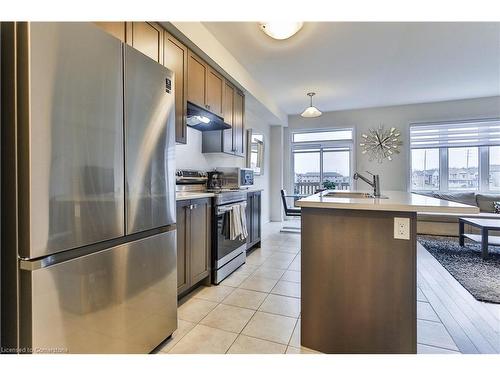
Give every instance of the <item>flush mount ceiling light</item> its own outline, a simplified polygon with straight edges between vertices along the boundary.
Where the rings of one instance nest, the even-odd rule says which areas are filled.
[[[260,23],[261,30],[266,34],[275,39],[281,40],[288,39],[299,31],[303,27],[303,22],[264,22]]]
[[[307,94],[310,98],[310,106],[304,110],[301,114],[302,117],[311,118],[313,118],[318,117],[322,115],[322,112],[314,106],[313,107],[312,100],[312,99],[315,94],[314,92],[307,93]]]

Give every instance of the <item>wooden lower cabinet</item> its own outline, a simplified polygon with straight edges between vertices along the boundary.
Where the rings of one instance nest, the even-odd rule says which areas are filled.
[[[189,237],[188,226],[189,217],[188,214],[188,207],[191,201],[187,200],[188,201],[178,201],[176,209],[177,243],[177,281],[178,295],[189,288],[190,279],[189,272],[190,261],[188,257],[189,253],[187,248],[190,241]]]
[[[185,292],[197,283],[204,279],[209,278],[210,273],[211,251],[211,214],[212,206],[210,197],[201,199],[177,201],[177,283],[179,295]]]
[[[248,235],[247,240],[247,250],[255,246],[260,246],[261,238],[261,191],[255,191],[247,193],[247,203],[246,214]]]

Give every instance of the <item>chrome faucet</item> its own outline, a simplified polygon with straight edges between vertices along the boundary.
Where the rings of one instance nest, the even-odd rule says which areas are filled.
[[[354,180],[361,179],[372,187],[373,187],[374,192],[373,193],[374,197],[379,197],[381,196],[380,191],[380,186],[379,175],[377,174],[373,174],[367,171],[372,177],[372,181],[360,174],[356,172],[353,177]]]

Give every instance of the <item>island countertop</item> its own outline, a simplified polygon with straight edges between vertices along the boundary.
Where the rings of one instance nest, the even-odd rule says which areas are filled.
[[[419,212],[472,214],[479,213],[479,208],[474,206],[467,205],[417,194],[400,191],[383,191],[382,195],[388,198],[378,198],[338,197],[326,196],[331,192],[336,192],[336,190],[326,190],[321,192],[296,201],[295,205],[304,208],[348,209],[355,210],[394,211],[405,212]],[[337,191],[341,193],[347,191]]]

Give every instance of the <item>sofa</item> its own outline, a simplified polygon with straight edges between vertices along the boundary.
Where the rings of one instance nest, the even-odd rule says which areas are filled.
[[[481,213],[475,214],[471,214],[427,213],[423,212],[417,214],[417,234],[449,236],[454,236],[458,237],[459,234],[458,217],[479,218],[500,219],[500,214],[495,213],[494,202],[500,202],[500,194],[488,194],[469,192],[430,192],[428,193],[416,193],[423,195],[479,207]],[[478,229],[471,226],[465,225],[465,233],[479,233]],[[500,235],[500,231],[491,231],[490,235]]]

